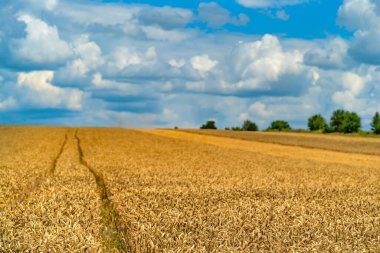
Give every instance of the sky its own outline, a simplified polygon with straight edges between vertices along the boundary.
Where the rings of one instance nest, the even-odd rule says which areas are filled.
[[[103,126],[141,128],[159,128],[164,127],[197,128],[207,120],[215,120],[219,128],[240,125],[246,118],[255,121],[262,130],[274,120],[286,120],[295,128],[307,128],[307,117],[320,113],[328,120],[334,110],[341,109],[357,112],[362,118],[363,128],[368,129],[373,114],[380,109],[380,0],[263,0],[193,1],[183,0],[157,1],[21,0],[0,0],[0,124],[56,125],[73,126]]]

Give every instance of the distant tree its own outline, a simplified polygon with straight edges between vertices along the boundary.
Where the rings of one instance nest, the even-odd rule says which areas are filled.
[[[244,131],[244,129],[238,126],[234,127],[231,127],[231,130],[234,131]]]
[[[308,119],[308,124],[309,130],[314,131],[323,130],[325,129],[327,125],[326,120],[321,116],[323,115],[318,114],[316,115],[314,115]]]
[[[335,110],[332,115],[330,121],[330,126],[333,132],[343,132],[342,129],[343,122],[345,119],[346,111],[342,110]]]
[[[379,112],[376,112],[372,120],[371,127],[373,128],[371,128],[373,132],[374,133],[378,135],[379,133],[380,135],[380,116]]]
[[[276,120],[278,121],[273,121],[269,127],[268,126],[268,130],[273,130],[282,131],[291,130],[291,128],[288,122],[280,120]]]
[[[360,130],[361,126],[361,120],[359,116],[354,112],[352,112],[341,110],[338,110],[334,111],[330,121],[330,127],[333,132],[348,133],[358,132]]]
[[[177,126],[175,126],[174,129],[177,130],[180,128]]]
[[[243,124],[242,129],[245,131],[258,131],[258,127],[256,123],[249,120],[245,120]]]
[[[217,122],[210,120],[208,121],[199,128],[201,129],[217,129],[216,124],[216,123]]]

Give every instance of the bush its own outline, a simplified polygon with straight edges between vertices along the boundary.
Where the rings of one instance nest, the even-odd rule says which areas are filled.
[[[376,112],[373,118],[371,125],[373,133],[378,134],[376,135],[380,134],[380,114],[377,112]]]
[[[211,120],[209,121],[208,121],[199,128],[202,129],[215,129],[215,130],[217,129],[216,124],[216,122]]]
[[[326,128],[327,124],[325,119],[319,114],[313,116],[308,119],[308,124],[309,130],[314,131],[324,130]]]
[[[337,110],[335,111],[334,111],[330,121],[330,126],[334,132],[346,133],[350,133],[357,132],[360,130],[361,126],[361,120],[359,116],[354,112],[350,112],[342,110]]]
[[[242,130],[247,131],[258,131],[258,127],[256,123],[249,120],[245,120],[242,127]]]
[[[278,121],[273,121],[269,127],[268,128],[269,131],[273,130],[282,131],[291,130],[291,128],[288,122],[280,120],[276,120]]]

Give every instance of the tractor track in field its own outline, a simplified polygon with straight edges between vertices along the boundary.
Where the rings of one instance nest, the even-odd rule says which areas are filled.
[[[31,184],[28,188],[24,190],[24,192],[18,195],[13,202],[10,203],[11,207],[18,203],[22,203],[34,192],[38,189],[39,189],[42,184],[50,177],[54,176],[56,169],[58,161],[60,158],[68,141],[68,137],[69,129],[64,136],[64,140],[61,146],[57,155],[55,156],[49,169],[45,174],[46,175],[41,175],[37,177],[33,184]]]
[[[109,198],[109,193],[106,186],[105,182],[102,176],[93,169],[87,162],[84,157],[83,151],[80,139],[78,135],[78,129],[75,133],[75,138],[77,142],[77,146],[79,154],[79,160],[80,164],[86,167],[93,176],[96,182],[99,193],[102,203],[102,208],[101,212],[102,220],[104,226],[104,230],[102,234],[104,245],[107,250],[111,251],[116,249],[120,252],[129,252],[130,247],[127,242],[127,231],[123,227],[121,223],[119,214],[116,211],[111,200]]]
[[[63,144],[62,144],[58,154],[53,161],[50,169],[50,174],[53,175],[55,174],[53,173],[55,173],[58,161],[61,156],[68,141],[68,134],[69,130],[65,135],[64,141]]]

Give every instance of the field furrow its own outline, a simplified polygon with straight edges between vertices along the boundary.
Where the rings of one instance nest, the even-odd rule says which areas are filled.
[[[101,222],[101,203],[94,178],[87,168],[79,163],[79,156],[76,139],[74,137],[74,132],[71,130],[67,138],[67,142],[62,151],[60,156],[56,161],[56,166],[54,175],[46,179],[36,191],[33,192],[28,198],[14,206],[7,206],[0,212],[0,252],[7,252],[96,252],[102,250],[103,229]]]

